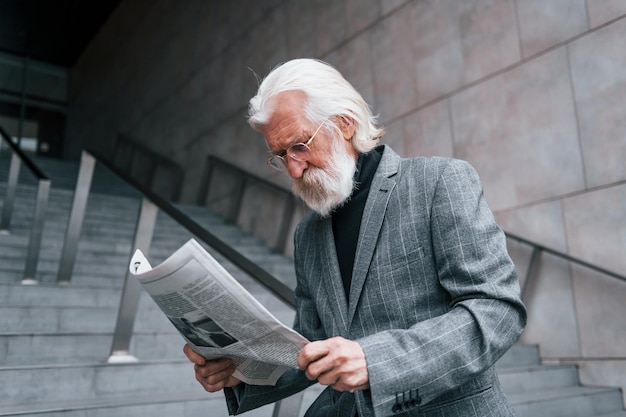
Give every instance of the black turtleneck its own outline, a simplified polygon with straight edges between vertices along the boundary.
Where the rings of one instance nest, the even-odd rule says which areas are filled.
[[[332,225],[339,266],[347,301],[349,297],[351,280],[362,216],[373,177],[382,156],[383,147],[379,146],[370,152],[359,155],[356,170],[354,177],[355,183],[355,189],[347,202],[332,213]]]

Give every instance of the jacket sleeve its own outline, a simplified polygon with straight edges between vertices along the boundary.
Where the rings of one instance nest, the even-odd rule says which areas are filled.
[[[407,329],[391,329],[358,339],[365,353],[369,373],[371,397],[376,416],[388,415],[396,400],[397,393],[407,392],[419,395],[422,406],[444,393],[463,384],[491,367],[520,336],[526,321],[526,310],[520,299],[520,290],[514,266],[507,252],[504,235],[497,225],[483,197],[481,184],[476,172],[467,162],[450,159],[441,172],[431,192],[430,228],[437,279],[450,300],[446,313],[417,323]]]
[[[235,415],[278,401],[303,390],[317,382],[306,379],[304,372],[294,369],[289,369],[278,379],[276,386],[256,386],[245,384],[241,384],[233,388],[224,389],[227,406],[230,414]],[[310,340],[325,339],[324,334],[312,301],[309,296],[306,286],[301,283],[296,288],[296,320],[293,328]],[[296,275],[299,276],[298,269],[299,264],[296,258]],[[295,251],[297,259],[299,251]],[[299,241],[296,237],[296,246]]]
[[[230,415],[237,415],[280,400],[306,389],[316,381],[309,381],[301,370],[289,369],[281,377],[275,386],[261,386],[241,384],[233,388],[225,388],[224,392],[228,410]]]

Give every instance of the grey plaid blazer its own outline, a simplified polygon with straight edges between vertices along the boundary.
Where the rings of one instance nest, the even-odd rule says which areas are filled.
[[[446,158],[420,158],[402,159],[387,146],[372,182],[362,219],[348,304],[343,290],[332,232],[331,220],[312,213],[301,222],[295,233],[295,249],[297,317],[294,328],[312,341],[338,336],[358,341],[365,353],[371,389],[354,393],[339,393],[328,387],[309,409],[306,416],[360,417],[409,416],[467,417],[514,416],[513,412],[501,390],[493,365],[518,338],[526,323],[526,310],[520,299],[520,291],[514,267],[507,253],[504,237],[484,199],[478,174],[467,162]],[[311,385],[300,370],[283,374],[276,387],[240,386],[226,392],[230,413],[240,413],[283,398]]]

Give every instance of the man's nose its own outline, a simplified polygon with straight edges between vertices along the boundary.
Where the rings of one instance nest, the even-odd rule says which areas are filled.
[[[302,177],[303,173],[308,167],[308,161],[298,161],[291,158],[287,158],[287,169],[288,173],[293,179],[297,179]]]

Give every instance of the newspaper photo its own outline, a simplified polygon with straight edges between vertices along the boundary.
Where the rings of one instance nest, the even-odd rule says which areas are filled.
[[[297,357],[300,350],[307,344],[308,340],[279,321],[242,286],[195,240],[191,239],[157,267],[152,268],[141,251],[137,250],[131,260],[129,269],[195,352],[209,359],[228,357],[232,359],[237,368],[233,376],[246,383],[254,385],[274,385],[280,376],[289,368],[297,368]]]

